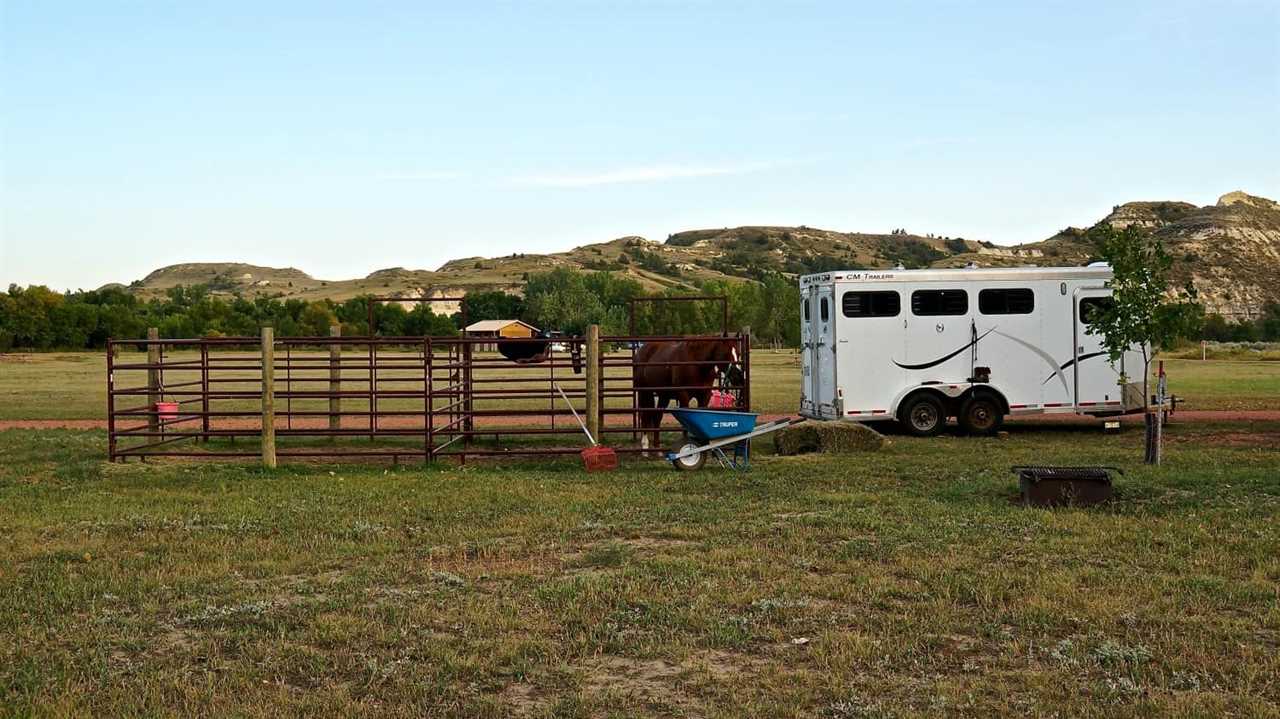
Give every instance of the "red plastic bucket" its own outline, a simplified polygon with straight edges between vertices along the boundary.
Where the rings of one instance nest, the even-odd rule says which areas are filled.
[[[155,402],[154,409],[157,414],[159,419],[163,421],[175,420],[178,416],[179,404],[176,402]]]
[[[618,468],[618,458],[616,453],[612,448],[596,445],[580,451],[587,472],[596,472],[611,471]]]

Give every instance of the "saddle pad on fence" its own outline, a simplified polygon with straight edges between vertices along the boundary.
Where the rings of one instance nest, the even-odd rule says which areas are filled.
[[[709,401],[708,408],[713,409],[730,409],[735,408],[737,403],[735,398],[731,393],[718,390],[713,390]]]

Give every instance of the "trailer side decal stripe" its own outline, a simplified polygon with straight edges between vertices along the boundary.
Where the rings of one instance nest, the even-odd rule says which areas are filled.
[[[903,364],[893,360],[894,364],[903,369],[914,370],[927,369],[933,367],[949,360],[975,345],[982,339],[994,330],[994,327],[960,348],[945,356],[933,361],[919,364],[909,365]]]
[[[1056,368],[1056,362],[1053,357],[1043,350],[1021,339],[993,329],[997,334],[1020,344],[1031,350],[1042,358],[1054,372],[1045,381],[1046,384],[1056,374],[1059,378],[1063,386],[1064,392],[1070,393],[1065,377],[1062,373],[1060,368]]]
[[[1078,356],[1078,361],[1082,362],[1088,359],[1107,354],[1106,352],[1094,352]],[[1055,372],[1061,376],[1061,371],[1066,369],[1077,363],[1077,357],[1059,366],[1061,367]],[[1054,377],[1053,373],[1042,382],[1042,385],[1046,383]]]

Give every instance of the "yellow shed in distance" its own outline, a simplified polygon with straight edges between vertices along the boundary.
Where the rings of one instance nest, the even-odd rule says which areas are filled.
[[[539,332],[538,328],[516,319],[500,319],[498,320],[486,320],[473,323],[464,328],[464,334],[469,337],[490,337],[495,339],[502,338],[532,338]],[[484,351],[492,351],[496,349],[496,344],[477,345],[477,349]]]

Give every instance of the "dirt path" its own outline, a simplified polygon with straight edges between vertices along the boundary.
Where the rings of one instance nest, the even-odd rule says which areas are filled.
[[[1200,422],[1280,422],[1280,410],[1188,410],[1176,412],[1171,421],[1177,424]],[[34,419],[30,420],[0,420],[0,431],[10,429],[107,429],[107,422],[103,419]],[[1011,418],[1009,422],[1021,425],[1043,423],[1051,424],[1068,423],[1097,423],[1097,418],[1080,415],[1044,415],[1019,418]],[[528,426],[542,423],[541,417],[521,421],[513,421],[508,418],[482,417],[475,420],[478,427],[507,427]],[[389,429],[417,428],[423,426],[417,417],[386,417],[379,420],[379,427]],[[256,417],[217,420],[214,427],[228,429],[249,429],[259,427]],[[291,426],[296,429],[327,427],[326,417],[294,419]],[[344,428],[362,429],[368,425],[354,421],[344,422]],[[1141,422],[1141,414],[1121,417],[1121,421],[1128,423]],[[792,415],[776,414],[763,414],[760,421],[783,418]],[[617,417],[607,424],[614,426],[626,424],[624,417]],[[564,418],[564,427],[573,427],[572,419]],[[276,427],[283,428],[287,425],[281,420]]]
[[[1170,423],[1181,424],[1200,422],[1235,422],[1280,421],[1280,410],[1179,410],[1170,417]],[[1050,415],[1030,416],[1022,418],[1009,418],[1007,422],[1030,423],[1082,422],[1083,423],[1098,422],[1099,418],[1074,414],[1063,414],[1059,415]],[[1120,421],[1128,423],[1142,423],[1142,413],[1120,416]]]

